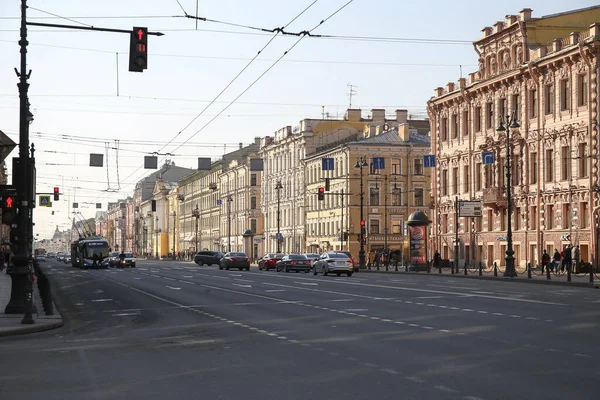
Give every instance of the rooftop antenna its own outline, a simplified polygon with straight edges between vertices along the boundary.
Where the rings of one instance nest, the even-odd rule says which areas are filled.
[[[349,97],[349,109],[352,109],[352,97],[357,94],[357,90],[356,92],[357,86],[350,84],[348,84],[347,87],[349,88],[349,92],[347,93]]]
[[[322,119],[325,119],[325,106],[322,106]]]

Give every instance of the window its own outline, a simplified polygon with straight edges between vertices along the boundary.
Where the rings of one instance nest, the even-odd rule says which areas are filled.
[[[440,130],[441,130],[440,134],[442,142],[443,141],[447,141],[448,139],[448,131],[447,133],[448,127],[448,120],[445,116],[441,121],[441,125]]]
[[[392,230],[392,234],[403,234],[402,227],[402,217],[400,216],[392,216],[391,218]]]
[[[470,166],[466,165],[464,166],[463,167],[463,193],[469,193],[469,171],[469,167]]]
[[[578,224],[580,229],[586,228],[588,227],[589,215],[589,211],[588,204],[587,202],[584,202],[580,203],[580,214],[578,220]]]
[[[392,159],[392,172],[391,170],[392,175],[401,175],[401,159]]]
[[[506,159],[502,156],[498,161],[498,167],[500,172],[499,177],[499,182],[498,182],[500,187],[505,187],[505,183],[506,175],[505,173],[506,169],[505,170],[506,164]]]
[[[493,173],[492,166],[488,164],[489,165],[485,165],[484,170],[485,175],[486,179],[486,183],[485,187],[488,188],[493,186]]]
[[[475,177],[475,191],[481,191],[482,189],[482,183],[481,185],[482,177],[482,163],[478,163],[476,164]]]
[[[553,170],[554,166],[553,161],[553,150],[549,148],[546,152],[545,166],[546,172],[546,177],[545,181],[548,182],[552,182],[554,179]]]
[[[508,110],[507,107],[507,99],[505,98],[501,98],[499,101],[499,111],[498,115],[499,117],[503,117],[506,115],[507,115]]]
[[[583,74],[582,74],[578,76],[577,81],[577,104],[579,107],[587,105],[588,89],[587,79],[587,75]]]
[[[570,89],[569,80],[567,79],[562,79],[560,82],[560,107],[561,111],[569,110],[570,108]]]
[[[253,186],[257,186],[257,175],[256,173],[252,173],[250,179],[250,185]]]
[[[447,196],[448,194],[448,170],[446,169],[442,171],[442,180],[441,184],[442,194],[443,196]]]
[[[548,205],[546,208],[546,213],[545,217],[546,225],[546,229],[553,229],[554,227],[554,209],[553,205]]]
[[[538,170],[537,163],[537,152],[533,152],[531,153],[530,154],[530,164],[529,162],[530,168],[530,172],[529,176],[530,180],[530,184],[537,184],[538,179],[537,174]]]
[[[561,180],[566,180],[569,178],[570,162],[569,151],[569,147],[564,145],[561,149]]]
[[[380,232],[380,223],[379,219],[371,219],[369,222],[369,233],[372,234],[379,234]]]
[[[469,115],[468,111],[464,111],[463,113],[462,120],[462,125],[463,135],[468,135],[469,133]]]
[[[569,228],[571,225],[571,207],[570,203],[565,203],[567,204],[563,204],[562,217],[562,228],[565,229]]]
[[[477,217],[479,218],[475,218],[475,231],[477,232],[481,232],[483,229],[483,218],[481,217]]]
[[[529,218],[530,222],[529,225],[531,229],[537,229],[537,206],[532,206],[531,208],[531,212]]]
[[[521,181],[521,167],[520,162],[521,164],[520,158],[519,156],[513,155],[512,159],[511,160],[512,180],[512,184],[515,185],[520,185]]]
[[[519,115],[521,107],[520,104],[520,95],[518,94],[513,94],[511,98],[511,106],[512,110],[515,114],[517,116],[517,120],[519,120]]]
[[[256,234],[257,232],[257,220],[255,219],[251,219],[250,222],[250,228],[252,231],[252,232]]]
[[[375,187],[371,187],[370,189],[370,193],[369,204],[372,206],[379,206],[380,202],[379,201],[379,189]]]
[[[423,159],[419,158],[415,158],[413,161],[414,169],[414,175],[424,175],[423,168]]]
[[[479,106],[475,108],[474,123],[474,131],[477,132],[481,132],[482,126],[482,108]]]
[[[372,162],[370,162],[370,169],[369,173],[373,175],[379,175],[381,174],[381,170],[379,169],[375,169],[375,164]]]
[[[452,190],[452,194],[456,194],[458,193],[459,181],[459,171],[458,167],[454,167],[452,171],[452,181],[453,185]]]
[[[587,144],[585,143],[580,143],[578,147],[578,168],[579,176],[580,178],[589,176],[588,175],[587,166],[588,165],[587,158]]]
[[[490,102],[486,104],[486,128],[488,129],[493,127],[494,113],[494,103]]]
[[[402,205],[402,190],[400,187],[396,186],[392,188],[391,195],[392,205],[394,206],[398,206]]]
[[[544,110],[546,115],[551,114],[554,112],[554,105],[555,99],[554,94],[553,85],[546,85],[544,88]]]
[[[459,129],[458,116],[457,114],[453,114],[452,117],[452,130],[451,135],[452,133],[452,138],[457,138]]]
[[[415,188],[414,191],[414,206],[423,206],[424,204],[424,189],[422,188]]]
[[[502,231],[506,230],[507,222],[507,211],[506,209],[502,209],[501,211],[500,209],[500,230]]]
[[[530,110],[529,114],[530,118],[534,118],[537,117],[537,110],[538,104],[537,95],[537,91],[538,90],[534,89],[529,91],[529,106]]]
[[[487,229],[488,231],[492,231],[493,229],[493,209],[492,211],[491,209],[487,211]]]
[[[442,224],[441,229],[442,227],[442,233],[444,234],[448,232],[448,214],[443,214],[442,217]]]

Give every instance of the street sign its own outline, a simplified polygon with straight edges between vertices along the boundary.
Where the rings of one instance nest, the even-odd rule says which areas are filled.
[[[282,240],[283,238],[283,237],[282,233],[278,232],[276,234],[276,239],[278,240]]]
[[[494,152],[482,152],[482,163],[483,165],[494,164],[495,162]]]
[[[385,169],[385,159],[382,157],[373,157],[372,161],[374,170],[380,170]]]
[[[217,206],[221,206],[222,204],[222,200],[221,199],[217,199]]]
[[[329,170],[333,171],[334,169],[334,158],[322,158],[322,170],[325,171]]]
[[[432,168],[436,166],[436,160],[435,155],[424,155],[424,167],[427,168]]]
[[[40,195],[39,198],[39,206],[42,207],[51,207],[52,205],[52,203],[50,201],[50,196],[45,196]]]
[[[458,212],[460,217],[482,217],[482,205],[481,201],[459,201],[458,208]]]

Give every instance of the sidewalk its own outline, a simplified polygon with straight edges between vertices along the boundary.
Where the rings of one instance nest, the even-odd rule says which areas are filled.
[[[504,269],[498,268],[496,277],[493,270],[483,270],[480,277],[478,269],[467,269],[467,275],[464,274],[464,268],[460,269],[459,273],[452,274],[450,269],[442,269],[441,275],[438,270],[432,270],[429,274],[425,271],[416,272],[412,271],[406,272],[404,267],[398,266],[398,272],[392,265],[387,272],[383,266],[378,271],[375,267],[370,270],[360,270],[360,273],[377,273],[419,275],[425,275],[433,277],[447,277],[504,281],[534,284],[561,285],[579,287],[591,287],[600,288],[600,278],[599,274],[595,274],[593,283],[589,283],[589,274],[572,274],[571,278],[571,282],[568,282],[566,272],[560,276],[551,272],[549,281],[545,272],[542,276],[541,270],[531,270],[531,278],[529,278],[526,270],[518,269],[518,275],[512,278],[503,276]]]
[[[6,269],[0,273],[0,337],[29,333],[39,332],[60,327],[64,324],[59,311],[54,307],[54,315],[50,316],[45,316],[37,284],[34,283],[34,298],[38,312],[33,314],[34,324],[20,324],[24,314],[5,314],[4,310],[10,299],[11,285],[11,276],[6,274]]]

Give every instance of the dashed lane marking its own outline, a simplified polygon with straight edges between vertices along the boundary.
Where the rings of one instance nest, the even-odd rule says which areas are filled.
[[[438,385],[434,386],[434,389],[449,393],[456,393],[457,391],[448,387],[441,385]]]
[[[113,301],[113,299],[95,299],[90,301],[94,302],[104,302]]]
[[[166,287],[173,290],[181,290],[181,288],[179,287],[175,287],[169,286],[167,285]]]

